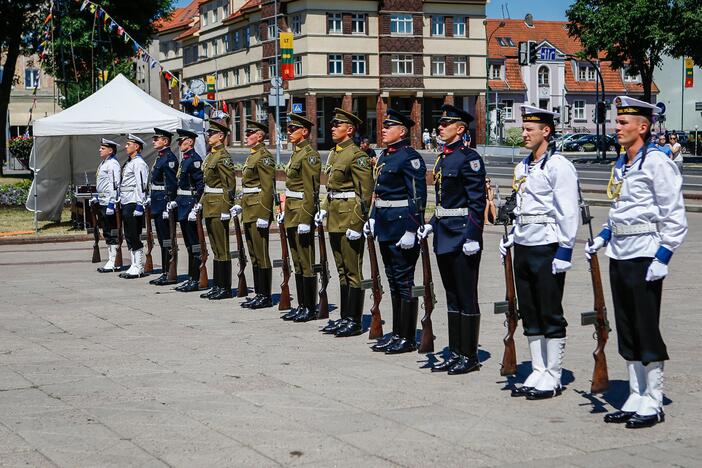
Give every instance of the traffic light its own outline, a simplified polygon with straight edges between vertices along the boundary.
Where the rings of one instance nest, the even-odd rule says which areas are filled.
[[[605,102],[600,101],[596,103],[596,107],[595,120],[594,118],[595,123],[601,123],[606,122],[606,118],[607,108]]]
[[[528,55],[529,43],[521,40],[518,44],[518,64],[521,66],[525,66],[529,64],[528,59]]]
[[[533,64],[537,62],[537,43],[534,41],[529,41],[528,46],[528,62],[529,64]]]
[[[499,125],[502,121],[503,115],[503,111],[499,106],[496,110],[496,120]]]
[[[572,106],[570,105],[566,105],[565,107],[565,111],[563,115],[563,123],[567,125],[571,124],[572,118]]]

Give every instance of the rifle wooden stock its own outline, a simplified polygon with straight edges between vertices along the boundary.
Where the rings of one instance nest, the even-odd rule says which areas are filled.
[[[152,222],[150,206],[146,206],[144,216],[145,214],[146,231],[146,238],[147,248],[145,256],[145,273],[153,273],[153,261],[152,252],[154,244],[152,226]]]
[[[317,229],[319,243],[320,261],[321,270],[320,271],[320,280],[321,286],[318,293],[319,301],[317,319],[328,319],[329,315],[329,310],[327,289],[330,277],[327,254],[324,228],[321,222]]]
[[[419,353],[430,353],[434,351],[434,341],[433,326],[431,317],[434,307],[435,301],[429,249],[428,242],[426,237],[420,241],[421,256],[422,262],[424,295],[423,293],[424,314],[421,320],[422,330],[421,340],[419,348]]]
[[[176,227],[177,220],[176,209],[168,209],[169,223],[169,233],[171,244],[170,255],[171,257],[169,265],[167,266],[168,270],[167,279],[174,282],[177,281],[177,273],[178,251]]]
[[[206,264],[208,257],[207,245],[202,222],[203,223],[201,211],[198,211],[196,215],[196,227],[200,250],[199,280],[198,285],[200,289],[206,289],[208,286],[208,276]]]
[[[278,224],[282,253],[282,281],[280,285],[281,290],[278,310],[289,310],[291,307],[291,302],[289,286],[290,274],[291,274],[287,235],[285,228],[284,222]],[[282,214],[282,208],[278,197],[276,194],[276,199],[278,206],[278,213]]]
[[[241,225],[238,216],[234,216],[233,218],[235,230],[235,234],[237,245],[239,269],[237,273],[238,278],[237,297],[246,297],[248,294],[248,289],[245,274],[245,269],[247,261],[245,246],[242,234]]]
[[[600,393],[605,391],[609,386],[607,362],[604,350],[608,339],[609,325],[607,318],[598,257],[594,252],[590,259],[590,270],[593,288],[595,317],[595,325],[597,345],[593,353],[595,363],[592,376],[591,393]]]
[[[122,244],[124,240],[122,222],[121,203],[116,201],[115,206],[116,223],[118,232],[118,241],[116,255],[114,264],[116,269],[120,269],[123,267]]]
[[[501,364],[500,374],[503,376],[514,375],[517,373],[516,350],[514,335],[516,331],[518,322],[518,316],[516,304],[516,296],[511,251],[508,247],[504,260],[504,268],[506,291],[506,297],[507,307],[505,324],[507,329],[507,333],[503,339],[504,347],[504,352]],[[503,237],[506,241],[507,234]]]
[[[99,240],[100,238],[98,222],[98,216],[96,211],[99,207],[98,203],[90,203],[91,222],[93,229],[93,234],[94,240],[92,258],[92,263],[97,263],[101,262],[101,258],[99,248]],[[98,205],[98,207],[95,206]]]
[[[369,339],[377,339],[383,336],[382,321],[381,314],[379,306],[383,295],[377,256],[374,239],[374,236],[368,234],[367,240],[371,272],[373,303],[370,311],[371,315],[371,322],[369,332]]]

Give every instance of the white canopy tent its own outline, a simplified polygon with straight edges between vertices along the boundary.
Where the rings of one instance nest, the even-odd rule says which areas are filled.
[[[120,74],[98,91],[82,101],[55,115],[35,121],[33,126],[34,142],[30,162],[35,176],[26,204],[28,210],[37,212],[37,219],[59,221],[66,192],[70,184],[83,185],[87,181],[94,185],[96,169],[99,162],[98,150],[101,138],[113,140],[120,145],[117,156],[122,165],[128,158],[123,147],[128,133],[137,135],[147,142],[142,155],[150,166],[156,156],[151,144],[154,126],[174,132],[178,128],[184,128],[199,134],[196,144],[196,151],[204,157],[205,153],[204,126],[203,120],[174,109],[153,98]]]

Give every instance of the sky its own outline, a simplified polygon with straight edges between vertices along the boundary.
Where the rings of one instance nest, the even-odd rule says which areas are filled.
[[[528,13],[532,13],[535,20],[565,20],[565,11],[572,2],[569,0],[491,0],[487,7],[487,14],[488,18],[503,18],[502,9],[504,4],[509,10],[509,16],[513,19],[521,19]],[[181,7],[189,4],[191,0],[176,0],[175,7]],[[507,11],[505,10],[505,17],[507,17]]]

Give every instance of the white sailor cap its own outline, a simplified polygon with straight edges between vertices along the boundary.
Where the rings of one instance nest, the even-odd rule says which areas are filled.
[[[127,137],[127,141],[131,141],[139,144],[143,147],[145,146],[145,142],[142,139],[135,135],[130,133]]]
[[[618,96],[614,99],[614,103],[617,108],[617,115],[637,115],[646,117],[650,119],[655,115],[659,114],[660,108],[655,105],[627,96]]]
[[[108,139],[102,138],[101,141],[101,146],[109,147],[113,149],[113,151],[117,152],[117,143],[113,141]]]
[[[550,111],[536,107],[528,105],[521,105],[522,121],[525,122],[530,122],[548,124],[553,124],[555,120],[559,118],[559,113]]]

